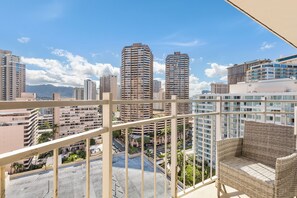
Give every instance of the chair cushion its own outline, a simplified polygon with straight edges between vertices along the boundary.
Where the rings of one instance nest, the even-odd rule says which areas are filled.
[[[233,157],[226,160],[224,160],[220,163],[224,166],[227,166],[232,169],[236,171],[240,171],[259,180],[267,183],[272,185],[274,183],[275,177],[275,169],[263,164],[247,158],[243,157]]]
[[[274,191],[275,169],[271,167],[255,161],[251,159],[244,157],[230,157],[220,162],[220,166],[219,177],[221,183],[226,184],[240,191],[245,192],[248,196],[255,197],[273,197]]]

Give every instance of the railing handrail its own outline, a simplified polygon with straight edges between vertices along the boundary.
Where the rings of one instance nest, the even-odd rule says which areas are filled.
[[[43,143],[28,147],[1,154],[0,155],[0,167],[26,158],[31,157],[35,155],[40,154],[51,151],[58,148],[78,142],[90,138],[101,135],[109,131],[108,130],[107,128],[98,128],[96,129],[95,129],[77,134],[72,135],[58,139]]]
[[[47,108],[61,107],[70,106],[81,106],[102,105],[107,104],[109,100],[68,100],[58,101],[48,100],[44,101],[40,100],[38,101],[0,101],[0,110],[19,109]],[[215,103],[216,102],[255,102],[274,103],[297,103],[297,100],[275,100],[253,99],[224,99],[220,100],[216,99],[179,99],[175,102],[179,103],[192,103],[211,102]],[[174,102],[172,99],[167,99],[157,100],[149,99],[147,100],[113,100],[111,105],[124,105],[143,104],[150,103],[148,104],[159,103],[169,103]]]

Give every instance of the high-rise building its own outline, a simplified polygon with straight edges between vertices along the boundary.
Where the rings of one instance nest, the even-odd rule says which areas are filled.
[[[235,84],[238,82],[245,82],[246,78],[246,73],[250,68],[250,67],[261,64],[269,63],[272,61],[268,59],[263,59],[265,60],[257,60],[245,62],[241,64],[236,64],[228,68],[227,67],[228,73],[228,84]]]
[[[84,100],[84,88],[74,88],[73,91],[73,98],[75,98],[77,100]]]
[[[186,54],[182,54],[179,52],[174,52],[174,54],[171,54],[166,57],[166,72],[165,93],[165,99],[171,99],[172,94],[173,95],[177,95],[177,99],[189,99],[189,56]],[[187,114],[190,112],[189,105],[188,103],[179,103],[177,107],[177,113],[180,114]],[[170,104],[166,104],[165,110],[167,115],[171,113],[171,108]]]
[[[157,80],[153,80],[153,91],[154,93],[158,93],[160,91],[161,87],[161,81]]]
[[[149,46],[139,43],[132,44],[134,45],[124,47],[122,51],[121,81],[121,96],[122,100],[131,100],[129,101],[138,100],[153,99],[153,56]],[[152,118],[153,114],[152,110],[154,105],[150,104],[134,104],[132,105],[121,105],[121,117],[122,121],[127,122],[146,119]],[[140,128],[134,128],[133,131],[135,133],[142,131]],[[148,132],[150,129],[149,125],[145,128],[145,132]]]
[[[103,98],[103,94],[104,92],[108,92],[112,93],[112,99],[115,100],[117,99],[117,93],[118,95],[117,88],[118,88],[117,83],[117,76],[115,75],[108,75],[100,77],[100,97],[101,101]],[[113,105],[113,111],[116,111],[116,105]]]
[[[297,64],[297,54],[289,56],[288,56],[277,59],[276,58],[276,62],[280,63],[281,64]]]
[[[20,63],[20,57],[15,55],[13,55],[11,51],[4,50],[0,50],[0,74],[1,78],[0,83],[0,100],[14,100],[21,97],[21,93],[25,91],[26,81],[26,70],[25,65]]]
[[[95,105],[89,105],[87,106],[76,106],[56,107],[54,108],[53,119],[54,123],[53,124],[57,126],[56,131],[57,133],[55,137],[56,139],[79,133],[98,128],[102,126],[102,114],[99,113],[99,106]],[[84,147],[84,142],[79,142],[69,146],[68,149],[78,149]],[[55,93],[53,99],[58,101],[62,100],[59,94]]]
[[[221,130],[222,138],[226,138],[241,137],[244,132],[244,121],[247,120],[260,122],[273,123],[281,125],[293,125],[294,121],[294,115],[292,114],[283,115],[279,114],[273,114],[273,112],[294,112],[294,105],[297,101],[297,80],[291,79],[276,79],[272,80],[269,80],[253,82],[242,82],[235,85],[230,85],[230,94],[207,94],[195,96],[195,99],[202,100],[218,100],[218,97],[225,101],[221,103],[221,110],[226,113],[231,112],[236,112],[233,114],[227,114],[221,117]],[[215,143],[211,149],[211,144],[216,142],[216,120],[214,116],[200,116],[195,118],[194,127],[196,130],[196,142],[194,146],[197,156],[197,160],[201,162],[203,159],[209,163],[212,161],[215,166],[216,150]],[[209,113],[219,111],[217,108],[216,102],[198,102],[193,104],[193,113]],[[292,101],[286,103],[272,102],[266,104],[260,100],[265,100],[284,101]],[[245,114],[242,112],[263,112],[266,108],[267,114]],[[249,102],[235,102],[233,101],[249,100]],[[255,103],[250,101],[255,100]],[[240,112],[243,114],[238,114]]]
[[[153,99],[156,100],[164,100],[165,98],[165,94],[164,89],[160,89],[159,92],[153,92]],[[159,110],[164,110],[164,103],[154,103],[153,105],[153,109],[156,110],[161,111]]]
[[[297,64],[288,64],[270,63],[265,63],[267,64],[263,64],[250,67],[250,68],[246,73],[246,82],[249,82],[263,80],[268,80],[286,78],[297,78]]]
[[[84,81],[84,100],[96,100],[96,83],[93,81],[89,79],[85,80]]]
[[[38,109],[34,108],[35,109],[21,109],[1,110],[0,113],[0,154],[31,146],[37,143],[37,139],[38,121],[37,117],[38,115]],[[35,94],[23,93],[20,98],[16,98],[16,100],[21,101],[31,101],[35,100],[36,96]],[[18,162],[23,164],[25,169],[29,168],[33,159],[30,157]]]
[[[214,94],[220,94],[229,93],[229,88],[228,84],[220,83],[211,83],[211,93]]]

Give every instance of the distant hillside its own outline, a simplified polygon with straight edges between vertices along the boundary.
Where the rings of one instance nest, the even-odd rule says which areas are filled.
[[[73,95],[73,88],[71,87],[55,86],[47,84],[48,85],[26,85],[26,92],[30,92],[35,93],[37,94],[37,98],[48,99],[52,99],[53,92],[54,93],[60,93],[61,97],[66,98],[71,98]]]

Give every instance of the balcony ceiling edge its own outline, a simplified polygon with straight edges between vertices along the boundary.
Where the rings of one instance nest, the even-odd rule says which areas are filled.
[[[296,9],[297,5],[297,1],[293,0],[281,0],[283,1],[275,0],[225,0],[230,4],[254,20],[285,41],[297,49],[297,14]]]

